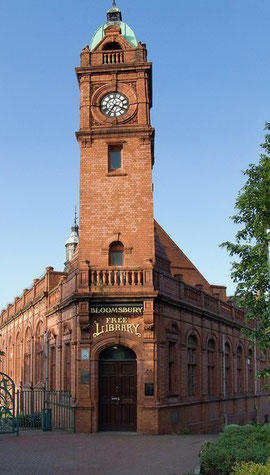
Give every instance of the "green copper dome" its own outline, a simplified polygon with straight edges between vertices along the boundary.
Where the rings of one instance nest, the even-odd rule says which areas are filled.
[[[138,44],[134,33],[132,29],[125,23],[121,21],[114,24],[116,24],[121,28],[121,34],[132,46],[136,48]],[[104,30],[109,26],[113,24],[110,22],[106,22],[105,24],[101,25],[95,33],[89,45],[90,51],[93,51],[95,48],[101,41],[104,38],[105,34]]]

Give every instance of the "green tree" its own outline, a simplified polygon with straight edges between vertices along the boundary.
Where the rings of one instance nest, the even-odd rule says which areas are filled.
[[[270,227],[270,136],[268,132],[265,136],[265,141],[261,146],[264,152],[260,156],[258,165],[250,164],[248,169],[243,172],[247,179],[245,184],[238,194],[235,206],[236,214],[230,217],[240,228],[236,234],[234,243],[228,241],[221,244],[236,260],[232,263],[231,276],[237,287],[235,296],[238,304],[246,309],[246,320],[255,320],[256,324],[253,330],[245,330],[245,334],[262,350],[270,349],[270,284],[268,246],[270,235],[267,231]],[[270,376],[270,366],[260,373],[258,377],[265,378]],[[270,132],[270,123],[266,123],[265,129]]]

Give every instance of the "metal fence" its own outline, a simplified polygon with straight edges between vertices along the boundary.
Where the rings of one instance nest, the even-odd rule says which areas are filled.
[[[75,411],[71,404],[71,397],[69,391],[48,391],[41,389],[34,389],[32,390],[19,390],[16,394],[16,426],[19,431],[24,430],[42,429],[45,430],[60,429],[75,432]]]

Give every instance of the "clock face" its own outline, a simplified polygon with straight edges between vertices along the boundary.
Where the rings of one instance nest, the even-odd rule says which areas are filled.
[[[127,112],[129,107],[129,103],[127,97],[120,93],[116,92],[112,92],[107,94],[101,99],[100,108],[103,114],[107,116],[112,118],[121,116]]]

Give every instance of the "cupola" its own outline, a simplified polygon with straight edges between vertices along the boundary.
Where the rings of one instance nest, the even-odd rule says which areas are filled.
[[[75,209],[75,215],[74,222],[71,228],[71,233],[65,244],[66,250],[66,254],[65,271],[69,270],[68,269],[68,265],[71,260],[74,253],[77,247],[79,240],[79,227],[77,223],[77,214]]]
[[[107,12],[107,19],[108,23],[114,23],[121,22],[122,20],[122,16],[121,11],[117,8],[116,3],[117,2],[113,1],[111,9],[110,8]]]
[[[95,49],[103,39],[105,35],[105,30],[109,27],[114,25],[120,28],[121,35],[128,41],[133,48],[137,48],[138,44],[134,33],[132,29],[126,23],[122,21],[122,15],[121,11],[117,7],[114,0],[112,6],[107,12],[107,22],[100,26],[92,38],[89,46],[90,52],[94,51]]]

